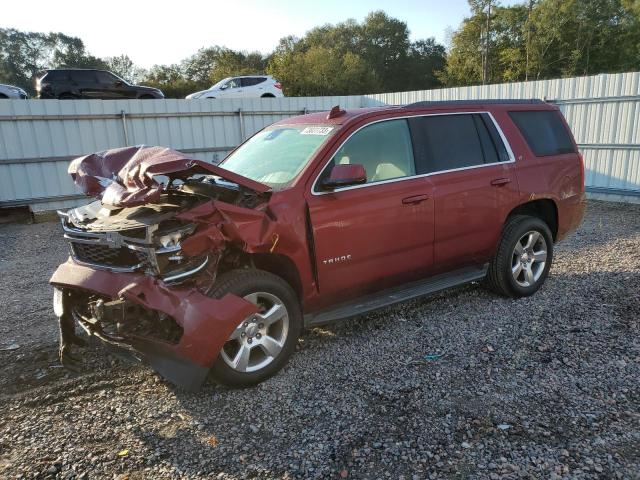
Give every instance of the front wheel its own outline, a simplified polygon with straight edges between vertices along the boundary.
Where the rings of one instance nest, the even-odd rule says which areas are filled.
[[[220,276],[210,293],[211,297],[220,298],[229,293],[242,297],[259,307],[257,314],[251,315],[242,321],[232,333],[223,347],[211,373],[214,380],[220,383],[235,387],[245,387],[257,384],[278,372],[286,363],[293,352],[302,328],[302,316],[297,296],[288,284],[279,277],[268,272],[254,269],[242,269],[228,272]]]
[[[520,297],[532,295],[540,288],[546,279],[553,260],[553,239],[549,228],[546,223],[535,217],[518,215],[510,218],[506,225],[497,251],[489,266],[486,282],[490,289],[499,294],[510,297]]]

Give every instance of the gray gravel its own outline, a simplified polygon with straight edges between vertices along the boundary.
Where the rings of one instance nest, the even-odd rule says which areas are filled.
[[[86,370],[77,376],[66,373],[55,364],[56,333],[47,278],[66,254],[57,223],[0,226],[0,476],[8,478],[154,479],[163,478],[538,478],[640,478],[640,206],[590,202],[586,219],[579,231],[557,247],[557,258],[545,287],[531,298],[516,300],[501,299],[475,285],[398,306],[343,323],[306,332],[293,359],[281,374],[254,389],[235,391],[209,385],[195,395],[172,388],[145,367],[124,362],[95,343],[85,349]]]

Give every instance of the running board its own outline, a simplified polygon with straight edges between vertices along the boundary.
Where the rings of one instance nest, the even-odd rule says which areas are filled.
[[[345,319],[366,313],[398,303],[439,292],[443,290],[483,279],[487,273],[488,264],[481,267],[470,267],[439,275],[361,297],[355,300],[342,303],[330,308],[307,314],[304,317],[305,326],[313,326],[339,320]]]

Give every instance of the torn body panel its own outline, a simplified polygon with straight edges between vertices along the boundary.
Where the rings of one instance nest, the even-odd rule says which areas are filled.
[[[242,320],[258,311],[254,304],[233,295],[227,295],[220,300],[207,297],[194,288],[169,287],[160,280],[144,274],[118,273],[95,269],[77,264],[70,260],[58,267],[49,282],[66,294],[60,317],[61,325],[61,350],[69,346],[64,343],[73,336],[69,331],[69,317],[74,318],[89,332],[110,343],[124,347],[129,347],[143,354],[154,368],[169,381],[188,389],[197,389],[204,380],[209,369],[215,361],[223,345],[231,333]],[[83,315],[74,308],[71,300],[79,291],[92,293],[113,300],[123,302],[127,301],[151,311],[160,312],[173,319],[183,331],[176,344],[140,335],[123,336],[106,332],[104,323],[94,316]]]
[[[269,187],[205,162],[188,159],[178,152],[158,147],[130,147],[82,157],[72,162],[69,170],[77,184],[88,194],[98,197],[98,201],[60,214],[71,257],[56,270],[49,282],[62,293],[60,320],[62,358],[79,339],[75,335],[75,323],[102,340],[139,353],[165,378],[185,388],[194,389],[201,384],[233,330],[245,319],[258,311],[252,303],[230,294],[219,300],[208,296],[220,268],[239,268],[248,254],[273,252],[279,238],[277,218],[269,210]],[[158,182],[156,175],[166,176],[168,184]]]
[[[128,207],[159,202],[164,186],[153,177],[161,175],[167,176],[172,175],[184,178],[197,174],[213,174],[259,193],[267,193],[269,187],[203,161],[189,158],[177,151],[163,147],[153,147],[137,146],[109,150],[80,157],[72,161],[68,170],[74,181],[87,195],[101,198],[102,204],[118,207]]]

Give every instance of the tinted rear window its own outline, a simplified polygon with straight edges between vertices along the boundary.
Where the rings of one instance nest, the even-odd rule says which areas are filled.
[[[72,80],[76,82],[87,82],[96,83],[96,78],[94,71],[88,71],[78,70],[76,71],[69,71],[69,75]]]
[[[414,117],[409,120],[414,144],[415,156],[419,174],[450,170],[478,165],[485,163],[483,148],[473,114],[455,114],[418,117]]]
[[[241,79],[243,88],[244,87],[253,86],[261,83],[265,81],[267,79],[264,77],[246,77],[248,78],[243,78]]]
[[[67,76],[66,72],[62,71],[48,71],[42,78],[43,80],[50,81],[55,81],[66,80]]]
[[[509,115],[523,135],[529,146],[536,156],[545,156],[576,152],[570,135],[560,117],[559,111],[511,111]]]

